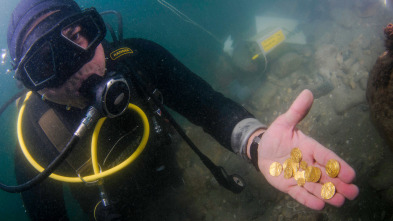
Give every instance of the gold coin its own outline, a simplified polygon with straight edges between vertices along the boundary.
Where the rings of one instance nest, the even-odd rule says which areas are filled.
[[[294,174],[299,171],[299,163],[293,162],[292,160],[292,165],[291,165],[293,170],[293,174]]]
[[[290,166],[292,168],[291,164],[292,166],[292,160],[293,159],[289,158],[288,159],[287,158],[283,164],[283,169],[285,170],[289,164],[289,168]]]
[[[291,158],[288,158],[283,164],[283,168],[284,170],[288,167],[292,168],[293,172],[291,173],[293,174],[297,172],[299,168],[299,163],[293,162],[295,161]]]
[[[303,185],[304,187],[306,180],[305,182],[305,178],[299,178],[297,181],[297,185],[302,187]]]
[[[321,172],[320,168],[316,167],[313,167],[312,174],[313,172],[313,178],[311,182],[315,182],[316,183],[320,180],[321,176]]]
[[[270,167],[269,171],[270,175],[275,176],[279,176],[281,174],[282,170],[283,169],[281,164],[277,162],[273,162],[270,166]]]
[[[321,191],[321,197],[324,199],[330,199],[334,196],[335,192],[335,187],[333,183],[329,182],[324,184],[323,185]]]
[[[302,158],[302,154],[299,148],[294,148],[293,150],[292,148],[291,155],[290,153],[292,159],[297,163],[299,163],[300,162]]]
[[[288,179],[292,177],[293,173],[293,169],[290,167],[286,167],[284,170],[284,178]]]
[[[329,176],[333,178],[337,177],[337,174],[338,176],[340,170],[340,166],[338,162],[339,161],[333,160],[335,159],[330,159],[327,163],[325,167],[326,168],[326,172],[328,175]]]
[[[315,174],[311,171],[313,171],[313,167],[312,166],[308,166],[305,170],[305,178],[307,182],[311,182],[315,179],[314,176]]]
[[[297,180],[301,179],[305,179],[305,171],[297,171],[294,175],[294,179]]]
[[[308,169],[307,168],[307,162],[303,161],[301,161],[300,164],[300,168],[304,170]]]

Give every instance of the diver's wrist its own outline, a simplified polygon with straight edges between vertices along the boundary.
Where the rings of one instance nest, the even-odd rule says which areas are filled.
[[[252,136],[251,135],[247,144],[247,157],[251,160],[249,160],[254,166],[257,171],[260,171],[258,163],[258,157],[260,148],[260,144],[262,137],[266,130],[267,129],[260,129],[253,133]]]
[[[250,161],[248,155],[247,157],[248,142],[250,138],[256,131],[267,128],[266,125],[262,124],[261,122],[254,118],[246,118],[237,123],[232,132],[231,139],[231,145],[233,152],[239,155],[244,159],[247,161]]]
[[[252,134],[248,140],[247,145],[246,152],[247,158],[251,160],[251,153],[250,148],[251,150],[251,145],[256,142],[256,138],[258,137],[261,139],[262,138],[258,136],[260,136],[264,134],[266,130],[266,128],[262,128],[264,129],[259,129]],[[260,143],[259,139],[258,141],[257,140],[258,144]]]

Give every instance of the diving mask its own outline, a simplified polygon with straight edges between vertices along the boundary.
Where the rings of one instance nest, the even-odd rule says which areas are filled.
[[[80,13],[66,18],[60,22],[41,37],[31,46],[16,68],[15,75],[17,79],[22,81],[27,88],[36,91],[46,87],[57,87],[63,84],[66,80],[94,57],[96,47],[101,43],[105,36],[106,32],[105,24],[102,18],[94,8],[90,8]]]

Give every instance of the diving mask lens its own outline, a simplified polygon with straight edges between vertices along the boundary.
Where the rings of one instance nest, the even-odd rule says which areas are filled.
[[[56,71],[54,59],[54,52],[52,46],[49,42],[47,42],[28,60],[24,66],[24,70],[29,78],[32,83],[33,81],[33,84],[38,85],[44,83],[44,82],[49,80],[55,76]]]
[[[33,90],[39,90],[45,87],[56,87],[61,85],[72,75],[78,71],[81,67],[92,59],[95,53],[96,48],[104,38],[106,33],[105,25],[102,19],[96,10],[92,8],[85,11],[79,14],[71,16],[63,20],[33,44],[28,51],[19,64],[16,77],[24,82],[25,86]]]
[[[85,50],[89,49],[96,41],[99,38],[100,32],[97,25],[93,20],[91,17],[84,17],[77,21],[76,21],[62,29],[62,36],[67,40],[73,43],[77,46]]]

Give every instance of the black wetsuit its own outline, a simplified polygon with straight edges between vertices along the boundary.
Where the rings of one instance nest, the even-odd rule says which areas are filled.
[[[107,43],[103,43],[107,59],[107,71],[124,72],[126,79],[135,86],[130,100],[143,109],[150,119],[155,116],[162,127],[166,127],[163,119],[157,117],[140,88],[135,82],[131,73],[136,73],[146,85],[147,90],[157,89],[162,93],[164,104],[184,116],[193,123],[201,127],[221,144],[230,150],[230,140],[232,131],[236,124],[242,120],[253,116],[242,107],[214,90],[201,78],[188,69],[166,50],[153,42],[141,39],[126,39],[121,46],[115,47]],[[162,186],[167,183],[166,177],[179,176],[169,169],[176,167],[167,134],[158,134],[154,132],[154,126],[150,120],[152,130],[147,148],[138,159],[123,172],[123,171],[105,180],[104,185],[111,200],[129,202],[118,204],[123,208],[118,208],[119,213],[127,213],[138,207],[136,202],[152,194],[151,190]],[[38,94],[33,94],[27,103],[23,124],[24,137],[28,147],[38,162],[45,166],[59,153],[42,130],[39,121],[44,113],[49,109],[53,109],[68,131],[73,132],[86,112],[86,110],[66,110],[64,106],[42,100]],[[22,193],[23,200],[29,216],[34,220],[67,220],[67,216],[63,196],[63,188],[60,182],[48,178],[46,181],[30,190]],[[137,137],[140,133],[141,127],[135,126],[141,123],[130,113],[117,119],[113,119],[104,124],[104,132],[100,133],[99,143],[103,144],[106,154],[119,137],[129,132]],[[95,205],[99,200],[97,187],[87,187],[82,184],[68,184],[73,195],[78,201],[85,212],[91,216]],[[18,149],[15,155],[15,169],[18,183],[22,183],[34,176],[36,172],[23,157]],[[75,176],[75,170],[65,162],[56,172],[60,174]],[[132,50],[122,56],[109,54],[119,48],[127,48]],[[90,151],[89,141],[87,137],[76,151]],[[168,172],[158,172],[157,167],[165,164]]]

